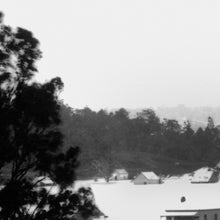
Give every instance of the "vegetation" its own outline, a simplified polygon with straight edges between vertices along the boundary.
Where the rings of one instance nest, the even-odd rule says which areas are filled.
[[[135,175],[142,170],[153,170],[160,174],[170,174],[174,173],[179,174],[190,171],[204,165],[209,165],[213,166],[219,161],[220,155],[220,134],[219,127],[214,125],[213,119],[209,116],[206,128],[200,128],[195,131],[191,128],[191,124],[187,120],[182,126],[178,121],[170,119],[165,119],[161,121],[152,109],[145,109],[140,112],[134,117],[129,117],[129,112],[125,109],[120,109],[114,112],[109,112],[102,110],[97,112],[93,111],[87,107],[83,109],[73,109],[63,104],[62,109],[62,115],[63,123],[61,128],[66,135],[64,140],[67,144],[72,142],[82,147],[82,153],[79,160],[83,162],[80,171],[81,177],[89,177],[98,175],[104,177],[110,173],[109,168],[111,171],[115,168],[125,167],[130,172],[131,176]],[[100,168],[105,163],[105,169],[97,169],[97,163]],[[96,166],[89,166],[95,161]]]
[[[93,216],[101,216],[100,210],[96,207],[91,189],[80,189],[76,192],[68,191],[68,186],[72,185],[76,177],[76,169],[79,163],[77,159],[79,157],[81,164],[78,174],[82,177],[101,176],[108,180],[114,168],[124,167],[128,169],[132,175],[141,170],[151,169],[159,173],[170,173],[176,169],[182,172],[205,164],[214,165],[220,158],[220,136],[219,127],[214,124],[213,119],[209,116],[206,128],[200,128],[195,131],[191,128],[191,124],[187,121],[182,126],[178,121],[170,119],[160,120],[152,109],[144,109],[131,119],[127,110],[122,108],[114,112],[109,112],[102,110],[95,112],[88,108],[80,109],[73,109],[59,102],[58,96],[63,87],[62,80],[58,77],[44,83],[35,82],[34,77],[37,71],[36,61],[42,57],[38,41],[30,31],[20,28],[14,29],[3,24],[3,17],[0,13],[0,135],[0,171],[5,181],[4,185],[0,190],[0,219],[7,219],[88,219]],[[38,189],[32,179],[38,175],[48,176],[60,187],[59,192],[53,195],[45,188]],[[71,147],[80,145],[82,153],[79,155],[79,147]],[[3,176],[7,173],[7,181]]]
[[[35,63],[41,57],[41,53],[38,40],[34,37],[30,31],[20,28],[14,29],[3,24],[3,16],[1,13],[0,18],[0,121],[0,171],[4,170],[6,167],[10,174],[5,184],[0,191],[0,219],[75,219],[82,218],[87,219],[94,215],[100,215],[99,209],[95,206],[92,193],[90,189],[81,189],[77,192],[67,191],[67,186],[72,185],[75,178],[75,170],[78,165],[77,159],[79,152],[79,147],[74,147],[66,146],[65,151],[62,151],[63,143],[63,135],[60,130],[59,126],[60,122],[60,104],[58,98],[58,94],[62,90],[63,86],[61,79],[57,77],[43,84],[34,82],[34,76],[37,71]],[[46,189],[36,190],[36,184],[32,182],[32,176],[42,175],[42,174],[51,178],[60,188],[59,193],[53,195]]]

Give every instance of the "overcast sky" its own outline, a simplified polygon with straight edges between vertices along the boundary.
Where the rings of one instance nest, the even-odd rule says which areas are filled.
[[[15,27],[19,26],[31,30],[40,41],[43,54],[42,60],[38,63],[39,73],[38,79],[45,80],[59,75],[64,82],[65,88],[61,96],[63,100],[74,108],[81,108],[87,106],[93,109],[122,107],[129,108],[168,106],[175,106],[179,104],[184,104],[188,106],[220,106],[220,1],[208,0],[100,0],[76,0],[39,0],[35,1],[25,0],[0,0],[1,9],[5,15],[5,23]]]

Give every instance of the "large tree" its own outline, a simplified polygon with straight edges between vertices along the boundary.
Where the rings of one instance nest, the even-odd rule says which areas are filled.
[[[39,48],[39,42],[30,31],[20,28],[13,29],[3,23],[3,16],[1,12],[0,17],[0,171],[8,175],[5,181],[5,185],[0,192],[0,219],[70,219],[74,219],[80,215],[87,218],[92,215],[94,210],[98,210],[93,202],[91,190],[82,190],[78,193],[74,193],[66,190],[67,186],[73,183],[75,179],[75,170],[78,164],[77,159],[79,151],[79,147],[69,147],[62,151],[63,141],[63,135],[60,131],[59,126],[61,122],[60,117],[60,105],[58,96],[63,87],[63,83],[59,77],[52,79],[45,83],[39,83],[34,81],[34,77],[37,72],[36,62],[41,56],[41,52]],[[48,176],[56,183],[60,186],[60,192],[55,195],[51,195],[47,190],[36,191],[35,183],[31,181],[33,177],[41,174]],[[34,211],[30,212],[30,204]]]

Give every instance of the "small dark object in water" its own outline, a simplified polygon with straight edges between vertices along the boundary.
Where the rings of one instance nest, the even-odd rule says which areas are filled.
[[[181,199],[181,203],[185,202],[186,200],[185,196],[182,196]]]

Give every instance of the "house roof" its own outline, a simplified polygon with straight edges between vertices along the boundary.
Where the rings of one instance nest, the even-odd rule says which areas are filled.
[[[122,174],[127,174],[127,171],[124,169],[117,169],[113,172],[115,173]]]
[[[160,178],[153,172],[141,172],[142,176],[143,175],[148,179],[159,180]]]
[[[35,178],[34,177],[33,183],[38,183],[38,182],[46,185],[49,184],[54,184],[54,183],[49,177],[45,176],[40,176]]]
[[[172,212],[168,211],[170,212],[165,212],[160,216],[193,216],[197,215],[198,211],[180,211],[182,212],[178,211],[179,212],[175,211],[170,211]]]
[[[218,168],[220,168],[220,162],[218,162],[215,167]]]
[[[175,209],[170,210],[166,210],[166,213],[170,213],[173,212],[177,213],[184,212],[192,212],[205,211],[209,211],[214,210],[212,211],[220,210],[220,208],[217,208],[214,207],[210,208],[195,208],[181,209],[173,210]]]
[[[168,204],[169,207],[166,207],[165,210],[166,213],[171,212],[176,212],[174,213],[183,212],[194,212],[203,211],[214,210],[212,211],[220,210],[220,207],[218,201],[209,202],[211,201],[209,200],[202,200],[196,197],[197,198],[191,198],[185,202],[181,203],[181,202],[178,203]]]
[[[179,210],[166,210],[163,214],[162,212],[161,216],[194,216],[198,215],[198,212],[201,211],[209,211],[211,210],[215,211],[220,210],[219,208],[213,208],[209,209],[195,209]]]
[[[214,171],[212,168],[206,167],[202,167],[204,168],[201,168],[195,171],[194,174],[193,179],[192,177],[192,182],[208,182],[212,176]]]

